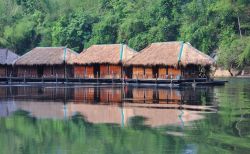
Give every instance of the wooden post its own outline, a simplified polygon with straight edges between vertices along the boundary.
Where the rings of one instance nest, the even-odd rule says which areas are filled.
[[[56,86],[57,84],[58,80],[57,82],[58,78],[58,74],[56,72]]]
[[[9,84],[11,84],[11,72],[10,75],[10,79]]]
[[[122,83],[125,84],[125,72],[123,72],[123,74],[122,79],[123,79]]]
[[[99,79],[98,81],[99,77],[99,72],[97,72],[97,84],[99,83]]]
[[[113,70],[112,72],[112,83],[113,85],[114,75]]]
[[[157,76],[158,78],[157,74],[157,72],[155,78],[156,76],[155,80],[156,78],[155,83],[157,87]]]
[[[26,83],[26,71],[25,69],[24,76],[24,83]]]

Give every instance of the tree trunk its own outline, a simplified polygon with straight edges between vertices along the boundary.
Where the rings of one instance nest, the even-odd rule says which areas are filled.
[[[238,25],[240,36],[242,39],[241,27],[240,22],[239,15],[237,16],[238,20]]]

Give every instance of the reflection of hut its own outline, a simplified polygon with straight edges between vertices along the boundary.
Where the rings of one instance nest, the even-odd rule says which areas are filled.
[[[95,101],[95,93],[97,88],[96,87],[94,88],[78,88],[74,90],[74,100],[75,102],[84,103],[94,103]]]
[[[107,104],[116,103],[121,103],[122,101],[122,96],[121,89],[117,88],[102,88],[100,91],[100,103],[109,103]]]
[[[150,45],[146,48],[142,50],[139,54],[135,56],[126,62],[126,66],[133,66],[133,78],[173,78],[183,77],[186,78],[193,78],[200,77],[201,69],[205,69],[204,74],[208,73],[209,67],[215,62],[212,58],[205,54],[199,51],[193,47],[188,43],[178,42],[164,42],[160,43],[154,43]]]
[[[13,52],[7,49],[1,49],[0,47],[0,77],[4,77],[12,75],[12,76],[15,75],[15,72],[12,66],[13,63],[19,56]]]
[[[15,64],[18,68],[18,76],[35,77],[54,77],[58,76],[59,77],[73,77],[72,65],[78,54],[75,52],[67,48],[63,47],[37,47],[25,54],[18,59]]]
[[[135,88],[132,90],[133,96],[134,103],[135,102],[148,103],[152,103],[153,99],[153,95],[154,91],[153,89],[147,89],[141,88],[143,89],[137,88],[139,89]]]
[[[94,45],[87,49],[82,52],[79,56],[77,61],[76,62],[77,66],[74,66],[75,77],[96,78],[100,77],[101,78],[121,78],[124,70],[122,70],[122,64],[129,59],[133,57],[136,53],[133,49],[129,48],[127,45],[117,44],[111,44],[107,45]],[[130,76],[129,72],[125,75]]]

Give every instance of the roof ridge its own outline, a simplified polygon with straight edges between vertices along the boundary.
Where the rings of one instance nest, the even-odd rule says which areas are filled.
[[[60,46],[56,47],[36,47],[33,49],[38,48],[66,48],[63,46]]]
[[[121,45],[123,43],[117,43],[113,44],[94,44],[90,46],[106,46],[117,45]],[[125,45],[125,44],[124,43],[124,45]]]
[[[167,44],[176,43],[185,42],[183,41],[169,41],[165,42],[155,42],[150,44]]]

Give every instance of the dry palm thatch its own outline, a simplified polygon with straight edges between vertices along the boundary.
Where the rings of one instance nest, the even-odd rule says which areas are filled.
[[[36,47],[29,52],[20,57],[15,63],[15,65],[30,65],[28,66],[35,65],[58,65],[66,63],[67,64],[73,64],[73,63],[76,59],[78,55],[79,54],[75,52],[70,49],[63,47]]]
[[[165,65],[172,66],[176,66],[180,65],[184,66],[192,64],[195,65],[199,65],[204,66],[211,65],[215,62],[212,58],[193,47],[188,43],[179,42],[175,41],[177,42],[171,42],[153,43],[146,48],[142,50],[139,54],[127,61],[125,65],[130,66],[128,65],[147,66],[151,66],[162,65],[167,66]]]
[[[130,48],[126,45],[118,44],[107,44],[103,45],[93,45],[87,49],[82,52],[78,57],[77,61],[74,63],[79,64],[116,64],[123,63],[131,58],[137,54],[137,52]]]
[[[0,64],[3,65],[11,65],[19,56],[13,52],[7,49],[4,49],[0,48]]]

